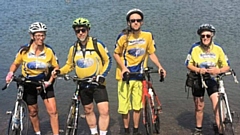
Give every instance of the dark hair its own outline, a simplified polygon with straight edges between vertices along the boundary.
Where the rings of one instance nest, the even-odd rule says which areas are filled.
[[[28,46],[25,46],[21,47],[21,49],[20,54],[24,53],[22,52],[26,53],[30,50],[31,44],[32,44],[34,40],[32,39],[31,39]]]
[[[126,39],[123,46],[123,51],[125,51],[128,45],[129,37],[130,32],[132,32],[131,28],[130,27],[126,27],[128,28],[124,28],[122,31],[122,34],[126,35]]]

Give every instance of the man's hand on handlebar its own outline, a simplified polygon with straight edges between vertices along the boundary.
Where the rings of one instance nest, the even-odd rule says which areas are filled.
[[[105,81],[105,77],[101,75],[97,75],[95,79],[96,79],[96,82],[100,83],[98,84],[103,84]]]
[[[58,68],[57,70],[53,70],[51,73],[51,74],[53,78],[57,78],[57,74],[58,76],[60,74],[60,70]]]

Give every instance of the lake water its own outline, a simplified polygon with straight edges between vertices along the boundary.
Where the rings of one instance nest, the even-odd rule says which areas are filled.
[[[186,134],[190,134],[194,126],[194,107],[191,95],[187,100],[184,86],[187,70],[184,64],[186,56],[191,44],[199,40],[196,31],[200,24],[205,23],[210,23],[214,25],[216,29],[216,36],[215,41],[222,45],[230,60],[231,66],[240,76],[239,60],[240,14],[239,6],[240,1],[236,0],[170,0],[166,1],[162,0],[131,0],[133,1],[125,0],[84,0],[80,1],[76,0],[53,0],[49,1],[43,0],[7,0],[9,1],[0,0],[0,21],[0,43],[1,47],[0,64],[0,82],[4,87],[5,81],[5,77],[17,51],[21,45],[29,42],[30,38],[28,32],[28,28],[31,23],[38,21],[45,23],[48,28],[46,43],[51,45],[57,54],[61,67],[65,64],[69,47],[76,39],[71,26],[73,20],[79,17],[87,17],[91,22],[92,26],[90,34],[95,37],[104,42],[108,49],[112,55],[116,38],[120,31],[126,27],[125,15],[127,11],[133,8],[140,8],[144,13],[145,17],[143,29],[151,31],[154,36],[157,48],[157,53],[163,66],[167,72],[167,77],[164,83],[158,83],[158,77],[154,76],[154,85],[163,105],[162,123],[162,129],[161,134],[165,135]],[[107,79],[107,86],[110,98],[111,122],[109,130],[109,134],[113,135],[122,133],[122,128],[121,116],[117,114],[117,83],[115,80],[115,71],[116,65],[114,60],[113,65]],[[64,127],[67,108],[74,88],[74,84],[70,82],[66,82],[62,80],[58,80],[55,86],[60,118],[60,128]],[[15,85],[12,84],[8,90],[1,91],[0,98],[0,130],[2,135],[6,127],[9,116],[5,115],[6,110],[11,110],[16,96]],[[234,84],[231,77],[225,79],[227,91],[232,109],[240,113],[239,90],[239,85]],[[206,95],[206,104],[204,120],[204,134],[212,134],[211,124],[212,114],[211,106],[208,98]],[[41,100],[39,100],[41,125],[44,130],[42,134],[49,134],[50,130],[48,118]],[[89,132],[85,125],[79,134],[85,135]],[[240,134],[238,122],[238,132],[235,134]]]

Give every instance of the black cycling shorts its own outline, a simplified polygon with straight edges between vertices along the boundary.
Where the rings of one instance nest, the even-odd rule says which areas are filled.
[[[207,90],[208,96],[211,96],[213,93],[218,92],[218,85],[216,81],[212,79],[209,79],[205,81],[205,82],[208,87],[206,90]],[[201,89],[192,89],[192,95],[195,97],[203,97],[205,93],[205,89],[203,88],[199,88]]]
[[[46,88],[46,92],[45,94],[43,90],[40,91],[40,93],[38,93],[38,90],[36,89],[36,85],[28,84],[30,85],[25,85],[24,88],[23,100],[28,104],[26,105],[32,105],[37,104],[38,96],[39,95],[40,95],[43,100],[46,99],[50,98],[55,97],[54,92],[53,84],[52,84]]]
[[[105,102],[107,101],[108,103],[108,96],[106,88],[104,85],[101,85],[96,87],[90,88],[80,88],[80,96],[82,104],[83,105],[87,105],[92,103],[94,98],[95,101],[96,103],[97,104],[101,102]]]

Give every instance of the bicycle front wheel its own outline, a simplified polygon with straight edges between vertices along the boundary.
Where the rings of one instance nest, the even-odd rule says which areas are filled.
[[[16,108],[16,109],[14,107],[14,111],[16,110],[15,115],[16,113],[17,119],[13,117],[13,115],[11,115],[11,117],[9,121],[8,130],[8,135],[26,135],[28,134],[29,122],[29,117],[27,104],[22,100],[20,101],[18,101]],[[14,114],[14,112],[12,113]]]
[[[155,107],[155,121],[154,125],[156,133],[159,134],[160,134],[160,116],[159,109],[156,109]]]
[[[74,114],[78,114],[78,109],[77,111],[76,108],[76,102],[73,100],[69,108],[69,110],[66,123],[65,130],[65,135],[77,135],[78,119],[78,115],[77,116]]]
[[[220,94],[218,103],[219,107],[219,113],[220,125],[220,129],[222,129],[224,135],[234,135],[234,129],[231,117],[230,115],[232,114],[227,110],[226,99],[225,100],[224,96],[221,95]]]
[[[145,97],[145,109],[144,107],[145,115],[145,126],[147,134],[148,135],[153,135],[153,117],[152,117],[153,115],[151,105],[150,98],[146,96]]]

